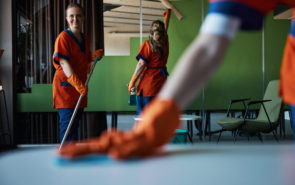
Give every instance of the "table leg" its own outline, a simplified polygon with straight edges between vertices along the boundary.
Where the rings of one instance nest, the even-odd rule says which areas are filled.
[[[187,122],[188,136],[191,143],[193,143],[193,131],[192,122],[193,121],[189,120]]]
[[[197,124],[199,123],[199,138],[201,142],[203,139],[203,128],[202,119],[200,120],[196,120]]]
[[[117,112],[112,112],[112,120],[111,125],[112,129],[117,130]]]

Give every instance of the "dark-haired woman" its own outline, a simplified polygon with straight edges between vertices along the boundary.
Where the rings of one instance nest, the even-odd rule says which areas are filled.
[[[146,40],[141,46],[138,55],[135,57],[138,61],[135,71],[128,85],[129,94],[133,88],[137,80],[140,79],[137,85],[137,114],[139,115],[143,109],[158,93],[162,87],[166,80],[168,75],[166,66],[169,53],[169,45],[168,40],[167,31],[170,15],[171,13],[169,8],[164,15],[164,22],[157,20],[152,23],[150,31],[149,40]]]

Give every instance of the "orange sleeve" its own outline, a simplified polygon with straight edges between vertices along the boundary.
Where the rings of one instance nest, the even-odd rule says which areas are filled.
[[[68,61],[70,61],[70,49],[69,44],[66,38],[65,33],[66,32],[62,32],[57,38],[55,42],[55,45],[53,57],[53,63],[55,68],[59,68],[60,67],[60,63],[59,62],[60,58],[62,58]]]
[[[139,62],[139,59],[141,59],[147,63],[149,62],[149,60],[151,53],[151,48],[149,44],[149,41],[148,40],[146,41],[141,45],[138,55],[137,54],[136,58]]]

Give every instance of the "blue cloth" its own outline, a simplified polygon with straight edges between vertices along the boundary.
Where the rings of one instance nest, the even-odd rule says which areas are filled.
[[[169,75],[166,67],[147,67],[147,69],[160,69],[160,72],[161,76],[166,77]]]
[[[295,105],[290,105],[291,113],[291,120],[290,118],[291,122],[291,126],[293,131],[293,139],[295,142]]]
[[[295,36],[295,19],[293,19],[291,25],[289,32],[289,34],[293,36],[294,38]]]
[[[60,141],[61,143],[64,136],[71,118],[74,111],[74,109],[72,108],[61,108],[63,109],[58,109],[59,118],[60,139]],[[82,116],[83,110],[84,109],[79,109],[72,124],[71,128],[68,134],[66,141],[73,141],[78,139],[78,133],[79,121]]]
[[[141,59],[145,62],[148,63],[149,60],[144,57],[140,54],[139,53],[136,57],[136,58],[139,62],[139,59]]]
[[[152,101],[155,96],[152,96],[146,97],[141,94],[143,94],[141,90],[141,92],[139,96],[138,95],[136,99],[137,111],[137,115],[141,115],[140,114],[144,108],[146,106]]]
[[[77,167],[84,167],[93,166],[97,167],[99,165],[101,168],[104,164],[105,166],[116,165],[125,165],[123,166],[129,165],[133,165],[133,163],[136,163],[141,161],[142,159],[134,157],[128,159],[123,161],[118,161],[113,159],[107,155],[93,154],[89,155],[82,156],[73,160],[61,157],[56,157],[53,162],[53,164],[57,167],[72,167],[70,166]]]

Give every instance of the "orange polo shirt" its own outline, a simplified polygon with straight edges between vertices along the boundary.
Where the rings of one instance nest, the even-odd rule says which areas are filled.
[[[87,78],[87,73],[88,63],[91,62],[91,54],[89,40],[86,35],[81,36],[83,37],[81,44],[77,39],[72,32],[66,29],[58,36],[55,42],[55,48],[53,56],[53,64],[56,69],[53,81],[53,98],[54,108],[74,108],[77,102],[80,95],[71,84],[67,82],[67,78],[63,71],[62,67],[61,67],[59,62],[60,58],[66,59],[72,67],[73,71],[79,78],[84,84]],[[85,108],[87,105],[87,96],[84,96],[81,103],[79,108]]]
[[[146,66],[140,76],[140,79],[137,85],[137,95],[139,96],[141,92],[143,96],[147,97],[152,96],[156,96],[158,92],[159,92],[166,80],[168,75],[166,67],[168,57],[169,53],[169,46],[168,39],[167,37],[166,48],[167,48],[166,52],[162,58],[160,58],[157,54],[152,52],[152,49],[148,40],[144,42],[141,46],[138,54],[136,58],[137,60],[141,59],[146,62]]]

